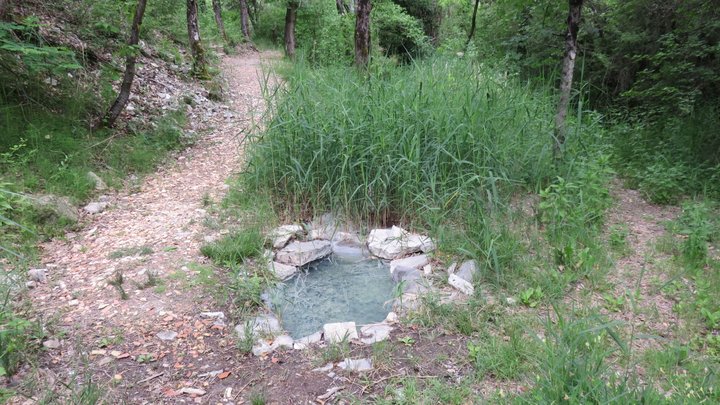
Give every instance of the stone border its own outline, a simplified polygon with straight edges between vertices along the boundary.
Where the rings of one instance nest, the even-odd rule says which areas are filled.
[[[251,352],[258,357],[280,348],[303,350],[315,344],[340,342],[346,340],[364,344],[372,344],[387,339],[398,319],[398,314],[419,307],[421,295],[435,290],[427,277],[433,274],[430,253],[436,248],[433,240],[427,236],[414,234],[395,226],[388,229],[372,229],[364,243],[357,232],[346,229],[340,231],[334,224],[332,217],[327,214],[306,228],[296,224],[279,226],[269,234],[273,250],[268,250],[265,254],[269,269],[280,280],[287,280],[295,276],[302,267],[333,254],[343,255],[360,253],[364,256],[377,258],[388,264],[392,281],[402,286],[402,295],[393,301],[393,309],[383,322],[364,325],[360,325],[360,334],[354,321],[324,324],[322,330],[300,339],[294,339],[282,329],[279,321],[269,306],[265,308],[265,313],[234,328],[241,341],[247,338],[246,334],[251,333],[254,344]],[[464,294],[471,295],[474,290],[472,280],[478,267],[473,260],[463,263],[456,272],[457,263],[448,268],[449,284]]]

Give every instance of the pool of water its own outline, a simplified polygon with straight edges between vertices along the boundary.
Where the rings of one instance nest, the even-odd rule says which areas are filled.
[[[325,323],[354,321],[358,325],[379,322],[385,319],[391,308],[389,301],[392,299],[395,286],[391,278],[388,268],[379,261],[352,254],[340,256],[336,254],[328,258],[309,265],[290,280],[280,284],[271,295],[271,302],[282,323],[283,328],[294,338],[301,338],[319,331]]]

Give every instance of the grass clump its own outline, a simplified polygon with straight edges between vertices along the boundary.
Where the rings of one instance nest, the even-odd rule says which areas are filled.
[[[262,250],[264,242],[264,237],[259,228],[248,228],[225,237],[215,242],[205,245],[201,249],[201,253],[216,262],[223,265],[240,263],[249,258],[256,257],[262,254]]]
[[[486,200],[486,190],[511,189],[518,184],[532,187],[548,178],[552,170],[549,150],[553,104],[546,96],[508,77],[461,60],[431,60],[366,78],[348,69],[332,68],[309,70],[300,63],[291,71],[289,88],[275,91],[266,132],[256,138],[249,154],[249,184],[258,189],[268,189],[278,201],[290,208],[311,211],[342,210],[351,217],[386,222],[420,217],[424,214],[447,216],[474,200]]]

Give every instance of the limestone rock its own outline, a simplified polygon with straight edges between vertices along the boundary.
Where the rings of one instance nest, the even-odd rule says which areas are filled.
[[[61,345],[60,341],[56,339],[49,339],[43,342],[43,346],[48,349],[58,349]]]
[[[45,283],[47,280],[47,269],[41,269],[37,268],[39,269],[32,269],[28,270],[28,278],[32,281],[36,282]]]
[[[389,229],[375,229],[370,232],[367,242],[368,248],[372,254],[380,258],[392,260],[418,252],[428,252],[434,250],[435,246],[432,240],[428,237],[410,233],[401,228],[394,226]]]
[[[385,322],[388,323],[392,324],[393,323],[397,323],[399,319],[397,314],[394,312],[390,312],[386,317]]]
[[[319,343],[322,339],[322,332],[318,331],[318,332],[302,338],[295,340],[294,345],[293,343],[293,348],[297,350],[304,350],[312,344]]]
[[[397,266],[392,274],[392,278],[395,283],[407,282],[411,280],[417,280],[422,278],[422,272],[416,269],[402,266]]]
[[[161,340],[168,341],[173,341],[178,335],[178,333],[174,331],[166,330],[164,331],[159,332],[155,335]]]
[[[355,322],[346,322],[342,323],[331,323],[323,325],[323,332],[325,341],[332,343],[340,342],[346,339],[349,340],[358,338],[358,336]]]
[[[478,270],[477,264],[475,260],[469,260],[462,263],[459,268],[455,273],[459,277],[468,282],[472,283],[474,277]]]
[[[376,324],[371,324],[361,327],[361,335],[366,337],[361,337],[361,342],[365,344],[371,344],[385,340],[389,338],[390,333],[394,328],[391,326],[384,323],[378,323]]]
[[[396,268],[400,266],[408,268],[420,269],[429,264],[429,259],[427,255],[423,254],[394,260],[390,262],[390,269],[391,275]]]
[[[92,202],[83,207],[83,211],[90,214],[97,214],[103,212],[108,207],[108,203],[106,202]]]
[[[348,371],[353,371],[358,372],[369,371],[373,369],[372,363],[370,359],[365,358],[359,359],[351,359],[347,358],[337,365],[342,369]]]
[[[448,279],[448,284],[449,284],[458,290],[467,295],[472,295],[474,292],[474,287],[472,283],[462,278],[456,274],[451,274]]]
[[[272,352],[273,350],[272,346],[267,342],[264,340],[259,340],[252,348],[252,352],[254,356],[261,356],[268,353]]]
[[[297,267],[288,265],[282,263],[276,262],[270,262],[269,265],[270,271],[274,273],[277,278],[281,280],[285,280],[293,276],[298,271]]]
[[[454,274],[458,266],[459,265],[455,262],[448,267],[447,272],[450,276],[450,274]]]
[[[298,225],[284,225],[275,229],[270,233],[270,237],[273,238],[273,248],[280,249],[286,246],[292,238],[302,234],[304,230],[302,226]]]
[[[74,222],[77,222],[79,218],[77,210],[68,198],[54,195],[25,195],[28,202],[36,208],[42,210],[47,210],[52,212],[57,216],[66,218]]]
[[[284,264],[299,267],[314,261],[324,258],[332,253],[332,246],[330,241],[317,240],[316,241],[304,242],[294,242],[277,252],[276,257],[276,261]]]
[[[236,325],[235,330],[241,340],[246,338],[245,333],[246,329],[249,329],[253,334],[253,336],[262,335],[275,335],[282,331],[278,320],[271,314],[259,316],[250,321]]]
[[[108,188],[106,184],[102,179],[102,178],[95,173],[91,171],[89,171],[86,176],[90,182],[94,183],[95,190],[100,191],[106,190]]]
[[[282,335],[277,337],[276,337],[271,346],[273,350],[280,348],[286,348],[293,349],[294,339],[288,335]]]

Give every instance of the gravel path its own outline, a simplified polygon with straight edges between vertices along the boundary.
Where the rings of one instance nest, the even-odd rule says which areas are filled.
[[[260,83],[262,61],[277,55],[250,53],[225,58],[221,66],[229,88],[228,105],[201,106],[190,113],[191,120],[199,118],[209,131],[192,147],[184,151],[155,173],[144,180],[138,191],[124,190],[110,196],[111,205],[106,212],[84,218],[84,228],[43,245],[43,262],[48,269],[48,283],[39,285],[31,294],[36,308],[46,319],[52,320],[48,340],[60,342],[60,347],[47,350],[39,369],[51,385],[72,375],[91,374],[95,381],[109,382],[118,400],[161,402],[177,402],[168,398],[194,396],[180,391],[184,386],[210,391],[203,381],[202,373],[231,368],[233,360],[222,354],[224,348],[233,348],[232,326],[199,316],[201,312],[215,310],[213,300],[200,297],[175,280],[192,278],[196,265],[208,262],[198,252],[208,230],[202,225],[207,213],[202,202],[209,198],[218,202],[227,190],[226,179],[239,170],[241,161],[241,143],[251,123],[251,114],[261,113],[262,103]],[[160,280],[167,280],[164,288],[141,288],[149,272],[157,274]],[[108,284],[119,273],[123,274],[123,286],[129,296],[127,300],[122,300],[116,288]],[[172,340],[162,340],[156,335],[164,330],[166,336],[174,336]]]

